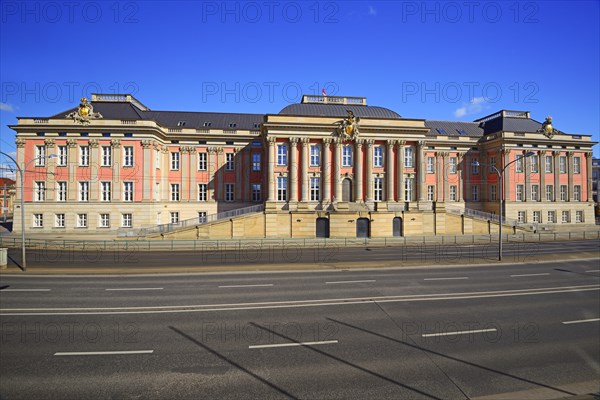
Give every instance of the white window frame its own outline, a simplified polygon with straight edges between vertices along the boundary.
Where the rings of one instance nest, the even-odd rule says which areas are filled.
[[[199,184],[198,185],[198,201],[202,201],[203,202],[207,201],[208,191],[208,184],[206,183],[201,183]]]
[[[235,166],[234,165],[234,153],[225,153],[225,159],[226,157],[225,166],[225,170],[228,171],[234,171]]]
[[[479,201],[479,186],[477,185],[472,185],[471,188],[471,201]]]
[[[278,176],[277,179],[277,201],[287,201],[287,177],[285,176]]]
[[[89,200],[89,181],[80,181],[79,184],[79,195],[78,197],[80,202],[88,202]]]
[[[83,146],[79,146],[79,166],[89,166],[90,160],[90,150],[89,146],[85,145],[81,145]]]
[[[65,214],[63,213],[58,213],[56,214],[55,215],[55,228],[65,228],[65,222],[66,224],[65,218]]]
[[[132,213],[122,213],[121,218],[121,227],[125,228],[129,228],[133,227],[133,224]]]
[[[68,147],[63,145],[59,145],[61,146],[58,146],[58,155],[57,166],[64,167],[62,166],[67,166],[68,160]]]
[[[374,146],[373,149],[373,167],[379,168],[383,167],[383,147],[381,146]]]
[[[205,211],[198,211],[197,216],[198,214],[198,223],[206,223],[207,221],[207,212]]]
[[[490,188],[490,201],[496,201],[498,200],[497,193],[497,185],[491,185]]]
[[[471,171],[472,175],[478,175],[479,173],[479,169],[480,165],[477,157],[473,157],[471,161]]]
[[[56,201],[59,202],[63,202],[67,201],[67,182],[65,181],[57,181],[56,197]]]
[[[102,146],[102,161],[101,166],[108,167],[112,166],[112,147],[110,146]]]
[[[383,185],[383,178],[379,177],[375,177],[373,181],[373,197],[375,202],[379,202],[384,200]]]
[[[552,173],[553,171],[553,157],[551,156],[546,155],[545,158],[545,173]]]
[[[456,202],[458,197],[457,196],[457,185],[450,185],[449,188],[449,200],[453,202]]]
[[[568,223],[570,222],[570,218],[569,211],[562,211],[561,214],[561,223]]]
[[[531,201],[539,201],[539,185],[537,184],[532,184],[531,187]]]
[[[520,184],[518,184],[516,185],[515,194],[516,198],[515,196],[516,201],[524,201],[525,197],[524,185]]]
[[[261,192],[262,192],[261,188],[261,184],[257,183],[253,183],[252,186],[252,201],[255,202],[259,202],[262,200],[261,197],[262,196]]]
[[[404,190],[405,192],[405,201],[411,202],[414,201],[414,183],[415,179],[412,177],[406,177],[405,180]]]
[[[208,163],[208,153],[206,152],[199,152],[198,155],[198,170],[201,171],[207,171]]]
[[[567,172],[567,157],[565,156],[559,156],[559,173],[561,173],[562,174]]]
[[[526,212],[524,211],[518,211],[517,214],[517,222],[520,223],[525,223],[526,221]]]
[[[171,202],[176,202],[180,201],[180,184],[178,183],[170,183],[170,197],[169,197]]]
[[[574,185],[573,188],[573,201],[581,201],[581,186],[579,185]]]
[[[103,213],[99,214],[99,219],[98,224],[99,228],[110,228],[110,214],[108,213]]]
[[[559,192],[560,190],[560,201],[567,201],[568,195],[568,190],[567,185],[560,185]]]
[[[457,157],[450,157],[449,160],[449,173],[452,174],[456,174],[457,172],[457,164],[458,162]]]
[[[79,213],[78,215],[77,213],[76,227],[79,228],[88,228],[88,214],[86,213]]]
[[[106,202],[110,202],[111,200],[111,182],[109,181],[102,181],[100,182],[101,190],[101,201]]]
[[[133,167],[134,165],[134,150],[133,146],[124,146],[123,149],[123,167]]]
[[[321,178],[319,177],[310,177],[310,183],[309,181],[310,191],[310,201],[320,201],[320,182]]]
[[[539,167],[538,169],[539,163],[539,156],[536,154],[529,156],[530,162],[530,168],[531,168],[530,172],[533,173],[538,173],[539,171]]]
[[[541,223],[541,211],[533,211],[533,215],[532,222],[535,223]]]
[[[32,220],[32,224],[34,228],[43,228],[43,213],[34,213],[33,216]]]
[[[411,146],[405,146],[404,149],[404,167],[406,167],[410,168],[414,167],[414,148]]]
[[[35,185],[34,192],[34,201],[37,202],[43,202],[45,201],[46,187],[46,182],[44,181],[35,181],[34,184]]]
[[[42,167],[46,165],[46,149],[45,145],[36,145],[35,148],[35,158],[34,165],[37,167]]]
[[[316,167],[320,166],[320,146],[317,144],[311,144],[310,147],[310,166],[312,167]]]
[[[351,145],[346,145],[342,147],[342,167],[351,167],[352,165],[353,154],[353,150]]]
[[[582,211],[576,211],[575,217],[575,221],[576,223],[580,223],[584,222],[584,212]]]
[[[279,166],[283,166],[287,165],[288,146],[284,144],[278,144],[277,147],[277,165]]]
[[[252,153],[252,171],[255,172],[260,172],[261,170],[261,154],[257,152],[253,152],[255,153]]]
[[[124,181],[123,184],[123,201],[126,202],[131,202],[133,201],[134,193],[134,182],[130,181]]]
[[[179,211],[171,211],[169,215],[169,220],[171,224],[179,223],[180,221]]]
[[[427,188],[427,201],[435,201],[435,186],[433,185],[428,185]]]
[[[180,153],[178,152],[171,152],[170,155],[170,170],[172,171],[176,171],[180,169]]]
[[[434,157],[428,156],[427,159],[427,173],[431,174],[435,173],[435,161]]]
[[[233,183],[225,183],[225,197],[224,201],[228,202],[232,202],[235,201],[235,184]]]
[[[524,161],[523,163],[524,157],[521,155],[517,155],[515,158],[515,173],[523,173],[524,171]]]
[[[554,186],[550,184],[551,185],[546,185],[546,190],[545,188],[546,196],[546,201],[554,201]]]
[[[547,214],[547,223],[556,223],[556,215],[555,211],[548,211]]]
[[[581,172],[581,159],[579,156],[575,156],[574,158],[573,156],[573,173],[576,174],[580,174]]]

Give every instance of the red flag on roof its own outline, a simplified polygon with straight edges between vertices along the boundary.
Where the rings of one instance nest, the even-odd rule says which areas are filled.
[[[322,89],[322,94],[323,96],[327,96],[324,86]]]

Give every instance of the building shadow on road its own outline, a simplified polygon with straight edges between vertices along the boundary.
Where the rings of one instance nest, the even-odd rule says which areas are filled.
[[[542,383],[501,371],[468,361],[432,350],[422,347],[418,345],[401,340],[382,334],[357,326],[334,319],[330,318],[325,318],[329,321],[379,337],[406,346],[422,351],[428,354],[434,355],[457,362],[497,374],[524,382],[530,384],[549,389],[568,395],[577,395],[574,393],[558,388]]]

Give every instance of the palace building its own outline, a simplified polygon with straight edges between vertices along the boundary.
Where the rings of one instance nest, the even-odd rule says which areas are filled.
[[[83,98],[78,106],[49,117],[21,117],[11,128],[17,132],[17,160],[24,172],[25,229],[30,232],[75,232],[168,238],[205,238],[374,237],[484,233],[497,232],[501,199],[506,225],[515,230],[555,230],[595,224],[592,191],[592,141],[590,135],[568,134],[553,127],[550,116],[542,123],[530,117],[530,112],[502,110],[471,122],[446,121],[406,118],[387,108],[367,105],[366,98],[304,95],[300,104],[292,104],[273,114],[154,111],[130,95],[93,94],[91,101]],[[14,221],[20,221],[21,208],[16,205]]]

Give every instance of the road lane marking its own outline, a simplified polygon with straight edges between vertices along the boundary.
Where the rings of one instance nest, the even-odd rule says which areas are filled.
[[[376,280],[355,280],[353,281],[329,281],[324,283],[329,284],[339,284],[356,283],[361,283],[376,282]]]
[[[121,355],[144,354],[151,354],[155,350],[136,350],[134,351],[101,351],[79,352],[56,352],[53,356],[77,356],[98,355]]]
[[[470,279],[467,277],[449,277],[445,278],[424,278],[424,280],[429,281],[446,280],[461,280]]]
[[[329,344],[337,344],[339,340],[331,340],[327,341],[304,342],[285,343],[279,344],[254,345],[249,345],[249,349],[272,348],[286,347],[301,346],[309,346]]]
[[[249,284],[247,285],[223,285],[218,287],[221,288],[235,288],[254,287],[270,287],[275,285],[273,284]]]
[[[600,321],[600,318],[594,318],[592,319],[579,320],[569,321],[565,321],[561,323],[563,324],[575,324],[580,323],[595,322]]]
[[[315,299],[311,300],[297,300],[245,303],[230,303],[195,305],[147,306],[117,307],[76,308],[18,308],[0,309],[0,316],[49,315],[105,315],[128,314],[149,314],[172,313],[201,312],[229,311],[310,307],[340,305],[371,304],[389,302],[405,302],[472,299],[520,296],[567,293],[589,291],[600,291],[600,284],[588,285],[519,289],[500,291],[465,292],[453,293],[445,293],[414,295],[380,296],[349,298]]]
[[[455,335],[472,334],[476,333],[493,332],[497,331],[497,329],[493,328],[489,328],[491,329],[480,329],[476,330],[462,331],[446,332],[438,333],[422,334],[422,337],[427,337],[446,336]]]
[[[517,277],[521,277],[538,276],[542,276],[551,275],[548,273],[537,273],[533,274],[524,274],[510,275],[511,278]]]
[[[596,272],[600,272],[600,269],[596,269],[598,270],[590,270],[584,271],[587,273]]]
[[[2,289],[1,291],[0,289],[0,293],[3,292],[44,292],[51,291],[51,289]]]
[[[110,288],[104,289],[107,291],[137,291],[156,290],[163,290],[162,286],[161,288]]]

